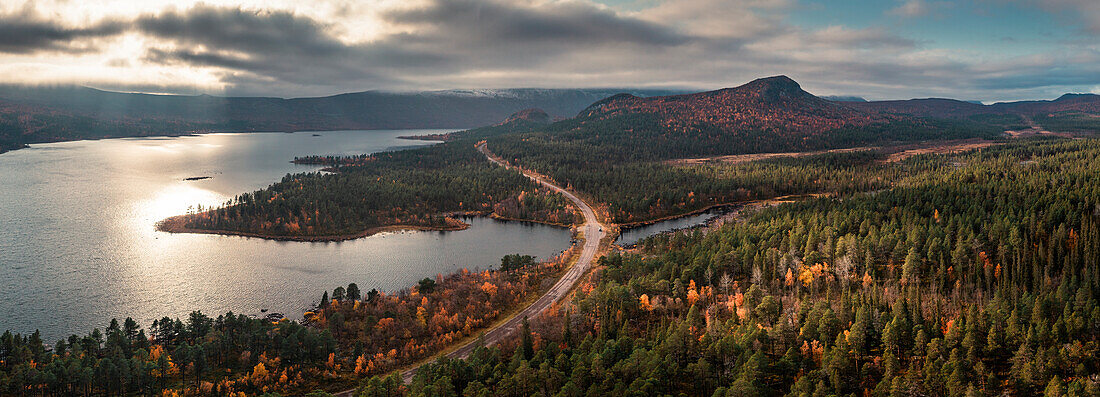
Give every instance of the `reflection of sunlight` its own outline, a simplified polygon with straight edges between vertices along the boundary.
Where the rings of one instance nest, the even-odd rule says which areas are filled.
[[[172,216],[184,214],[198,205],[205,207],[221,205],[230,198],[208,190],[199,188],[187,183],[177,183],[164,188],[149,200],[138,202],[136,210],[137,218],[144,222],[151,218],[156,222]]]
[[[166,144],[161,144],[157,145],[140,145],[136,147],[146,150],[166,153],[173,153],[178,151],[176,145]]]
[[[130,277],[143,283],[158,283],[157,279],[158,275],[174,274],[181,277],[178,259],[194,248],[194,236],[182,235],[174,235],[155,231],[153,224],[166,218],[187,213],[189,208],[200,204],[204,207],[220,205],[228,198],[217,193],[198,187],[193,183],[181,181],[164,186],[159,191],[151,192],[148,199],[134,202],[132,220],[135,234],[134,249],[127,251],[132,259],[132,265],[128,269]]]
[[[219,142],[223,139],[222,134],[209,134],[197,137],[179,137],[157,138],[141,138],[142,144],[135,146],[148,151],[164,153],[192,153],[198,151],[207,151],[214,149],[222,148],[223,144]],[[202,140],[196,141],[188,140],[185,138],[196,138]]]

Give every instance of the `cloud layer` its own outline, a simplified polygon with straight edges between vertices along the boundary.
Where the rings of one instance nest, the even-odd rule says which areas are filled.
[[[108,88],[163,87],[169,91],[195,91],[240,95],[308,96],[371,89],[430,89],[490,87],[546,87],[671,86],[707,89],[739,84],[761,75],[788,74],[812,91],[824,94],[856,94],[879,98],[942,96],[988,100],[1055,96],[1063,91],[1095,89],[1100,83],[1100,47],[1087,39],[1025,56],[984,57],[910,38],[884,26],[801,26],[789,21],[788,14],[802,5],[793,1],[741,0],[670,0],[637,10],[624,10],[582,0],[420,0],[415,2],[343,3],[334,0],[324,3],[332,13],[319,15],[281,6],[217,6],[200,3],[184,7],[168,6],[128,13],[59,17],[58,11],[27,5],[0,8],[0,70],[9,82],[62,82],[95,85]],[[1058,0],[1032,5],[1055,12],[1081,9],[1081,32],[1100,33],[1100,12],[1090,0]],[[933,4],[918,0],[907,0],[884,12],[883,18],[925,19]]]
[[[117,36],[127,29],[126,24],[118,21],[106,20],[83,26],[66,26],[38,15],[33,9],[25,8],[18,11],[0,15],[0,53],[23,54],[52,51],[76,53],[97,50],[96,46],[91,41],[95,39]]]

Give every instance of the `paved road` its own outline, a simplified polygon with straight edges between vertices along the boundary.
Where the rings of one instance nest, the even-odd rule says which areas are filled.
[[[606,234],[591,207],[573,193],[521,168],[511,166],[499,160],[487,148],[483,142],[476,148],[492,162],[509,169],[516,169],[524,173],[527,177],[548,188],[561,194],[572,202],[583,214],[585,222],[580,228],[583,234],[582,249],[578,260],[555,285],[535,302],[511,318],[484,333],[484,342],[487,347],[502,341],[512,333],[520,328],[524,317],[534,318],[546,310],[553,304],[565,296],[590,268],[599,250],[599,244]],[[478,341],[474,340],[447,354],[449,358],[466,358],[478,345]],[[404,371],[401,375],[405,383],[410,383],[418,368],[418,366]],[[354,389],[338,393],[336,397],[348,397],[353,395]]]

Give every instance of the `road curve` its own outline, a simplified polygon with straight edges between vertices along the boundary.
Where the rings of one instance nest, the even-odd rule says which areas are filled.
[[[516,169],[532,180],[566,197],[582,212],[585,222],[581,227],[582,235],[582,250],[576,263],[543,295],[535,302],[503,323],[484,332],[484,344],[490,346],[502,341],[513,332],[520,328],[524,317],[534,318],[546,310],[553,304],[564,297],[590,268],[599,250],[599,245],[605,234],[603,227],[599,222],[593,209],[573,193],[529,171],[508,164],[495,157],[487,148],[484,141],[477,146],[477,150],[484,154],[490,161],[508,169]],[[450,358],[466,358],[479,344],[478,340],[474,340],[447,354]],[[418,368],[411,368],[401,373],[403,381],[410,383]]]
[[[485,155],[489,161],[509,169],[516,169],[532,180],[566,197],[581,211],[585,221],[580,228],[582,235],[582,249],[576,263],[543,295],[535,302],[504,322],[484,332],[483,341],[487,347],[501,342],[513,332],[520,328],[524,318],[534,318],[546,310],[553,304],[564,297],[591,267],[599,250],[600,242],[606,233],[592,208],[573,193],[527,170],[509,165],[496,157],[488,150],[483,141],[477,145],[477,150]],[[450,352],[447,356],[453,358],[466,358],[479,344],[479,340],[474,340]],[[419,367],[414,367],[400,373],[405,384],[410,383]],[[355,390],[336,393],[336,397],[351,397]]]

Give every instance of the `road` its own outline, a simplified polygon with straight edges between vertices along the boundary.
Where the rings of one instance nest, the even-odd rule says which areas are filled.
[[[477,150],[485,155],[491,162],[509,169],[516,169],[532,180],[566,197],[580,210],[585,220],[584,224],[580,226],[582,248],[577,262],[543,295],[535,302],[504,322],[484,332],[484,342],[486,346],[497,344],[521,327],[523,318],[534,318],[546,310],[554,303],[565,297],[574,286],[591,267],[600,249],[600,242],[606,235],[593,209],[573,193],[527,170],[512,166],[500,160],[489,151],[484,142],[477,146]],[[479,340],[474,340],[447,354],[450,358],[466,358],[479,344]],[[401,377],[406,384],[410,383],[418,368],[414,367],[401,373]],[[349,397],[354,394],[354,390],[336,393],[336,397]]]

